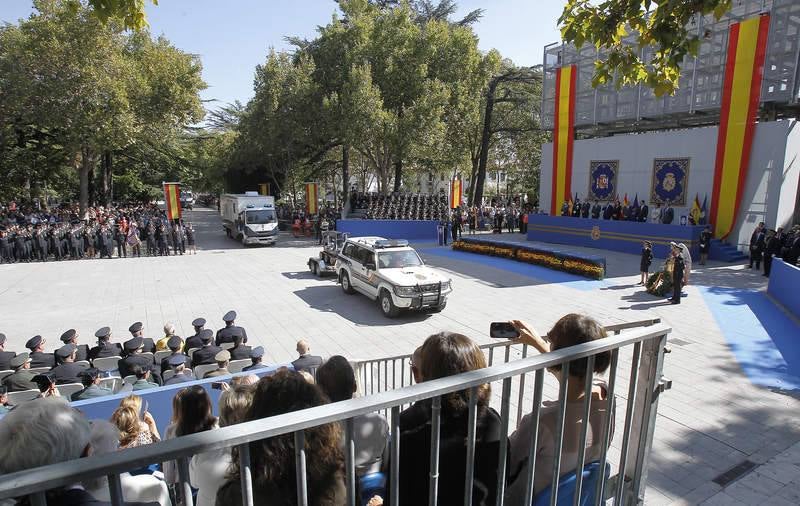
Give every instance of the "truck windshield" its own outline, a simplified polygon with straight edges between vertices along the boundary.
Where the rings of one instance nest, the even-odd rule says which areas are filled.
[[[378,254],[378,268],[399,268],[421,266],[422,262],[416,252],[411,250],[405,250],[401,251],[382,252]]]
[[[263,224],[272,223],[276,221],[275,212],[272,210],[247,210],[246,213],[246,224]]]

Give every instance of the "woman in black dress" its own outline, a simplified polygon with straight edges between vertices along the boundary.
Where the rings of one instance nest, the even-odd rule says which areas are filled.
[[[649,268],[652,262],[653,257],[652,250],[652,244],[648,241],[644,241],[641,253],[640,268],[641,275],[641,279],[638,285],[646,285],[649,273]]]
[[[712,236],[711,231],[709,226],[707,226],[702,233],[701,231],[700,240],[700,265],[706,265],[706,263],[710,249],[710,244]]]

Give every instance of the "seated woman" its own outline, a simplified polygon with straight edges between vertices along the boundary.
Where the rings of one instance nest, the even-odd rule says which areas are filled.
[[[528,468],[532,426],[534,422],[532,415],[526,415],[510,438],[509,484],[506,490],[506,503],[512,505],[523,504],[527,477],[532,472],[534,479],[534,495],[551,485],[557,435],[558,401],[544,401],[541,406],[536,455],[535,469]],[[511,321],[520,333],[520,341],[543,353],[593,341],[606,337],[605,331],[595,319],[583,315],[569,314],[560,319],[547,335],[549,342],[540,337],[533,328],[520,321]],[[584,388],[588,358],[570,362],[566,410],[560,468],[561,475],[574,471],[577,465],[579,444],[583,423],[582,417],[584,406]],[[603,431],[609,412],[613,412],[613,403],[611,408],[604,381],[594,381],[590,406],[589,424],[587,432],[585,463],[599,460],[602,449]],[[595,355],[594,373],[603,373],[609,368],[611,356],[610,351]],[[560,366],[548,369],[558,380],[562,381]]]
[[[341,432],[338,424],[326,424],[304,430],[305,440],[308,505],[313,506],[334,506],[346,503],[346,491],[344,481],[344,459],[341,447]],[[289,505],[296,504],[296,487],[294,434],[290,433],[250,443],[251,469],[255,504]],[[328,400],[317,386],[309,383],[298,373],[284,369],[271,376],[262,378],[256,386],[252,404],[243,422],[261,419],[326,404]],[[217,493],[217,504],[232,505],[242,504],[238,451],[233,449],[231,471],[226,482]]]
[[[113,413],[110,421],[120,430],[120,449],[126,449],[153,443],[161,440],[157,426],[153,417],[148,411],[142,409],[142,398],[136,395],[131,395],[124,398],[120,401],[120,406]]]
[[[465,390],[442,396],[441,411],[438,501],[441,505],[463,504],[468,420],[469,392]],[[430,468],[431,418],[431,402],[417,402],[408,410],[414,410],[414,416],[405,417],[407,421],[415,421],[400,431],[400,503],[406,505],[427,504]],[[500,417],[489,405],[491,394],[490,385],[486,384],[478,388],[475,458],[474,462],[473,505],[494,505],[497,486],[497,470],[500,444],[507,444],[505,437],[501,436]],[[485,356],[474,341],[462,334],[443,332],[429,337],[422,346],[419,370],[422,381],[429,381],[486,367]]]

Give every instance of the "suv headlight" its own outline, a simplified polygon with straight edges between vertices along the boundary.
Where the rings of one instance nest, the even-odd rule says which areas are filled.
[[[394,289],[396,295],[403,297],[410,297],[414,296],[417,292],[416,287],[412,286],[396,286]]]
[[[441,290],[444,291],[451,289],[451,281],[445,281],[441,283]]]

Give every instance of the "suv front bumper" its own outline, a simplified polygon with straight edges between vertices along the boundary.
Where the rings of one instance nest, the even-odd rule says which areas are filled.
[[[399,308],[417,310],[417,309],[436,308],[442,306],[446,303],[447,296],[452,292],[452,288],[446,290],[429,292],[422,292],[409,297],[399,296],[395,293],[391,294],[394,305]]]

